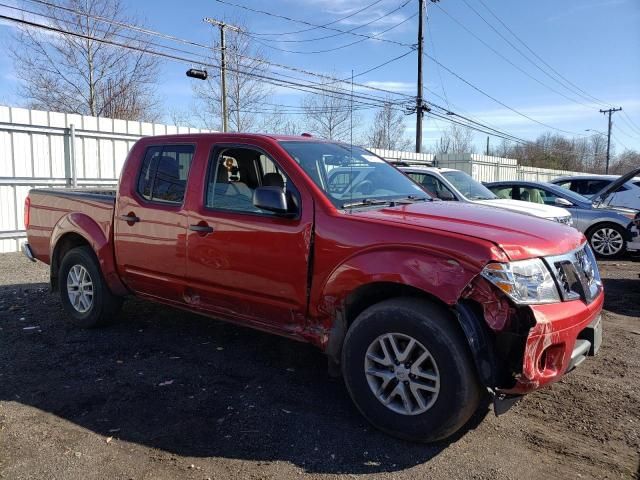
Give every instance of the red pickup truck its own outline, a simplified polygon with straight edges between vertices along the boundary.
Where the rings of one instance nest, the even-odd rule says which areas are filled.
[[[50,264],[51,282],[71,320],[82,328],[103,325],[113,321],[125,296],[132,295],[311,343],[327,353],[331,372],[342,372],[349,394],[363,415],[375,426],[395,436],[418,441],[434,441],[450,436],[464,425],[487,395],[493,395],[497,412],[505,409],[520,396],[557,380],[598,350],[601,339],[602,286],[594,256],[583,235],[573,228],[553,222],[489,207],[436,201],[400,171],[363,148],[310,138],[243,134],[200,134],[141,138],[133,147],[123,168],[117,192],[32,189],[25,204],[26,256]]]

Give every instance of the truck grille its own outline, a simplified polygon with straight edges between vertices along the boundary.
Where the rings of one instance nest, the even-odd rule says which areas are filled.
[[[545,258],[556,280],[564,301],[580,299],[587,303],[591,303],[602,289],[602,284],[594,254],[587,243],[584,246],[570,253],[563,255]]]

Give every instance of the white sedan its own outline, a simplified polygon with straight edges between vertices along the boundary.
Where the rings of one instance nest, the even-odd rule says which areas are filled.
[[[416,166],[398,166],[398,168],[423,187],[425,191],[433,196],[442,200],[457,201],[487,205],[560,222],[572,226],[573,222],[570,212],[564,208],[518,200],[500,198],[465,172],[459,170],[444,168]]]

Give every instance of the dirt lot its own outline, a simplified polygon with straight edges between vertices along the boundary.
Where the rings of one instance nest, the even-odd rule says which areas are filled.
[[[472,429],[450,442],[434,446],[415,445],[395,440],[371,429],[354,408],[341,382],[327,378],[325,357],[311,347],[160,306],[133,300],[126,303],[120,323],[107,329],[86,331],[74,329],[66,322],[57,297],[48,293],[46,266],[30,263],[17,254],[0,255],[0,479],[44,478],[55,479],[276,478],[320,477],[346,475],[351,477],[512,479],[533,478],[639,478],[640,439],[640,263],[625,261],[602,263],[607,293],[604,342],[599,356],[589,360],[560,383],[526,398],[502,418],[479,414]]]

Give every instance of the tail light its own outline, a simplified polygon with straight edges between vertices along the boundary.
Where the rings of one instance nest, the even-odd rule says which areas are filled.
[[[25,229],[29,229],[30,219],[30,198],[26,196],[24,207],[24,225]]]

